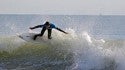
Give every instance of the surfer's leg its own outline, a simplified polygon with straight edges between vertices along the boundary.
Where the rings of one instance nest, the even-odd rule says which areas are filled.
[[[41,36],[41,34],[38,34],[34,35],[33,41],[34,40],[36,40],[37,36]]]
[[[38,36],[43,36],[44,33],[46,29],[44,26],[43,29],[42,29],[40,34],[36,34],[33,39],[35,40],[37,37]]]
[[[49,39],[53,38],[51,37],[52,29],[48,29],[48,39]]]
[[[43,35],[46,29],[46,27],[43,27],[42,31],[41,29],[41,35],[39,36],[43,36]]]

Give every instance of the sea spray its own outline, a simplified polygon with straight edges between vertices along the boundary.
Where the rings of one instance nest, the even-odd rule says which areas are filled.
[[[83,15],[1,15],[0,17],[1,23],[0,27],[1,27],[0,31],[0,35],[1,35],[5,36],[0,38],[0,68],[2,70],[55,70],[124,70],[125,68],[125,64],[124,60],[125,56],[124,52],[125,40],[125,31],[124,27],[125,17],[123,16],[99,16],[93,15],[95,16]],[[14,37],[12,36],[17,34],[15,33],[21,33],[28,32],[29,27],[37,25],[42,24],[46,19],[53,23],[58,27],[68,32],[70,34],[64,34],[60,32],[59,32],[55,29],[53,29],[52,36],[53,37],[50,41],[43,45],[39,44],[35,44],[27,42],[17,37],[12,38]],[[41,27],[40,29],[33,30],[39,32],[40,34]],[[47,36],[47,32],[43,35]]]

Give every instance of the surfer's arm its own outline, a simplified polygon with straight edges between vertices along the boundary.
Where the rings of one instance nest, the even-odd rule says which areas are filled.
[[[54,28],[66,34],[68,34],[68,33],[64,31],[57,27]]]
[[[30,27],[30,29],[33,29],[43,27],[43,25],[36,25],[38,26]]]

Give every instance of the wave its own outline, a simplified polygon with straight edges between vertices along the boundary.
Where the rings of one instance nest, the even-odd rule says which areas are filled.
[[[93,70],[124,70],[124,60],[125,56],[124,53],[124,49],[125,41],[123,40],[114,40],[96,39],[89,34],[88,32],[84,31],[80,33],[76,33],[76,31],[70,28],[67,28],[66,31],[70,33],[67,35],[64,34],[55,30],[53,30],[53,39],[44,44],[35,44],[28,42],[24,41],[16,36],[5,37],[1,37],[0,42],[0,61],[1,61],[0,65],[1,69],[23,69],[25,70],[30,69],[37,70],[41,69],[46,70],[44,69],[51,70]],[[47,33],[45,33],[45,36],[47,36]]]

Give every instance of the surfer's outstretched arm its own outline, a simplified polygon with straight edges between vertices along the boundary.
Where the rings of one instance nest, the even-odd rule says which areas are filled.
[[[54,29],[56,29],[66,34],[68,34],[68,33],[64,31],[57,27]]]
[[[33,29],[43,27],[43,25],[36,25],[38,26],[30,27],[30,29]]]

